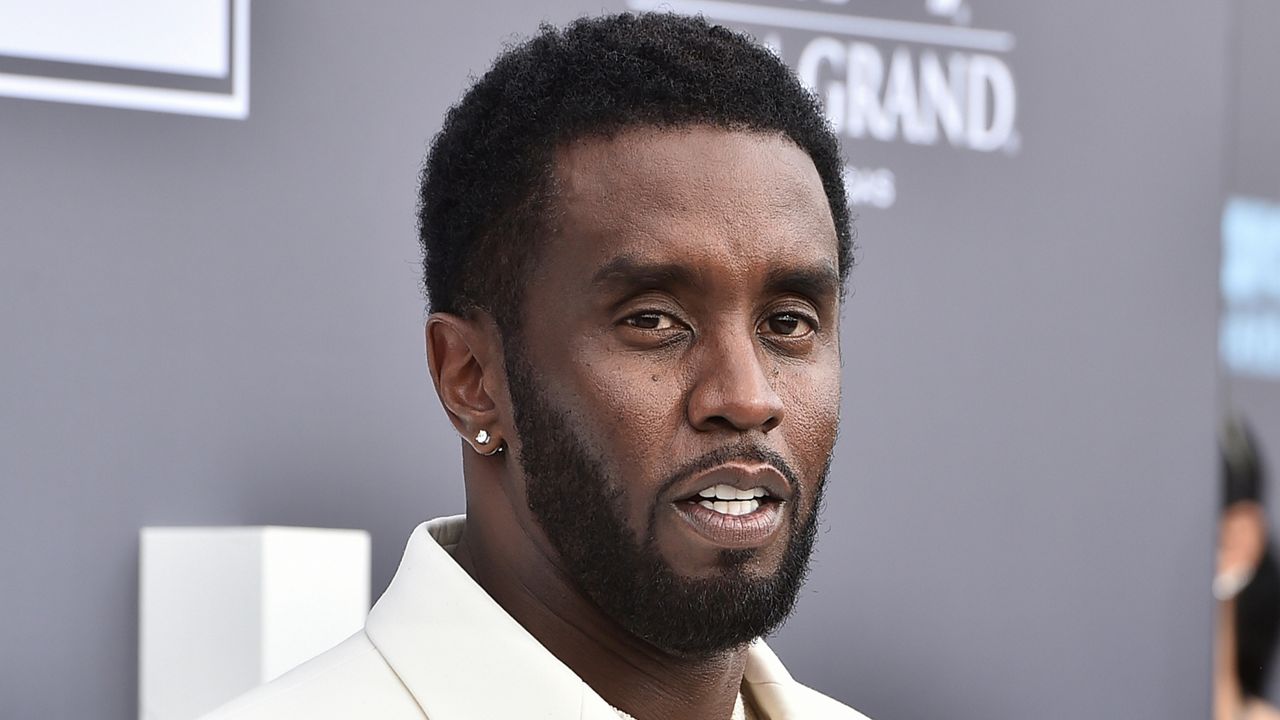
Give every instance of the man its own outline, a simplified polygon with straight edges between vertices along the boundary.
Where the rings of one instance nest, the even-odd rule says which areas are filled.
[[[396,578],[371,612],[364,632],[215,714],[213,718],[585,718],[598,719],[863,718],[857,712],[794,681],[761,640],[789,615],[806,571],[837,428],[840,391],[839,316],[853,246],[837,146],[814,100],[775,56],[737,33],[693,19],[667,15],[618,15],[550,29],[504,54],[448,114],[422,175],[420,222],[430,314],[426,328],[427,362],[441,402],[462,439],[467,515],[430,521],[414,531]]]

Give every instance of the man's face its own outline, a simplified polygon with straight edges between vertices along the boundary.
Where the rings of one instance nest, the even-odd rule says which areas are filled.
[[[545,242],[526,288],[519,337],[508,340],[507,371],[518,435],[511,447],[524,473],[524,486],[513,488],[522,520],[535,522],[550,542],[551,553],[585,593],[628,630],[671,652],[709,655],[773,630],[789,613],[808,563],[823,483],[836,436],[840,388],[838,259],[836,234],[819,175],[807,154],[782,136],[699,127],[679,129],[643,128],[574,143],[557,154],[557,232]]]

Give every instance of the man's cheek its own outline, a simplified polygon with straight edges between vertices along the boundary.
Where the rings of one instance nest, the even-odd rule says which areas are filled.
[[[784,424],[800,431],[801,436],[820,442],[825,438],[834,439],[839,416],[840,394],[839,375],[833,378],[819,375],[815,377],[804,378],[804,382],[795,383],[787,388]]]
[[[638,459],[650,451],[663,452],[663,448],[668,448],[684,416],[678,390],[669,383],[665,384],[635,380],[620,387],[612,385],[607,395],[602,396],[606,403],[606,414],[601,429],[606,433],[615,450]]]

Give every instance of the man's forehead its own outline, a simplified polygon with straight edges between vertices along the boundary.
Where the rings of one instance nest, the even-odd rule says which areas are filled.
[[[617,188],[654,191],[685,188],[691,185],[723,184],[741,192],[755,190],[750,183],[771,176],[789,176],[793,179],[803,179],[821,193],[821,179],[809,155],[781,133],[700,125],[685,125],[673,127],[637,126],[604,135],[592,135],[581,137],[560,146],[554,154],[554,174],[563,198],[570,201],[586,198],[610,197],[607,190]],[[733,168],[738,174],[724,175],[725,168]],[[776,190],[786,191],[784,184],[776,183]],[[683,185],[673,185],[673,179],[684,180]]]
[[[598,265],[621,256],[648,256],[655,262],[694,261],[699,254],[728,252],[748,260],[753,255],[790,256],[838,265],[836,232],[822,183],[813,162],[804,151],[782,135],[698,126],[687,128],[639,128],[607,137],[589,137],[564,146],[556,156],[557,244],[571,251],[576,264]]]

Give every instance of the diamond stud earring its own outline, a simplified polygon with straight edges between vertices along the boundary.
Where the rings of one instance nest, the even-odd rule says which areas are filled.
[[[476,443],[481,446],[488,445],[493,439],[490,433],[484,429],[480,429],[474,437]],[[491,456],[503,452],[505,448],[505,444],[499,442],[498,446],[487,452],[477,449],[478,453],[484,456]]]

